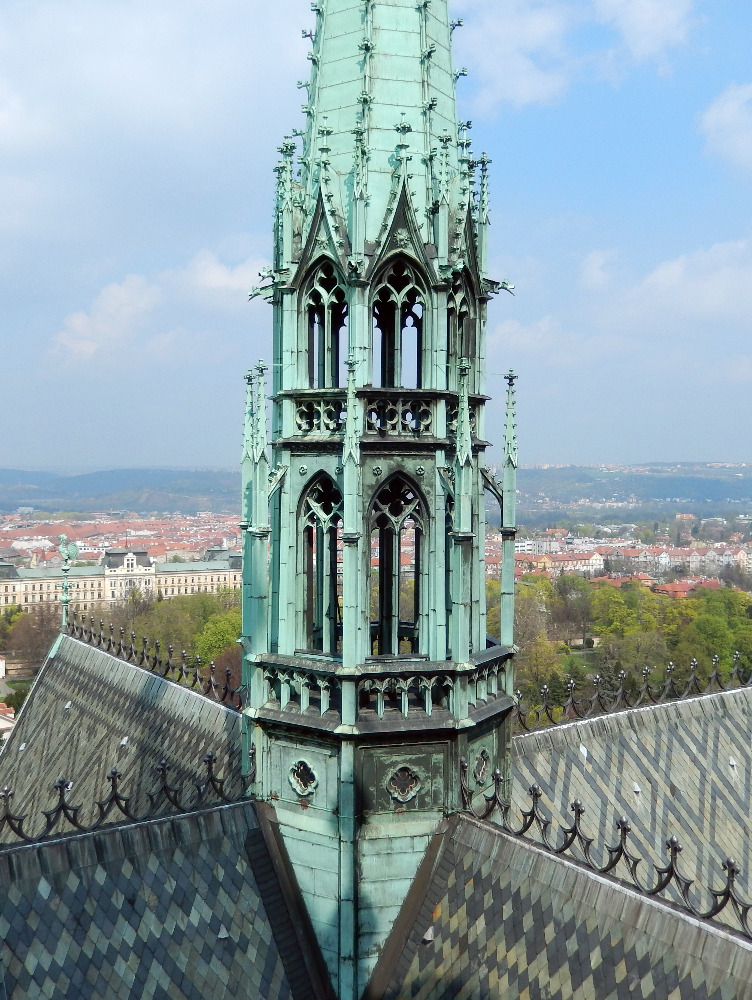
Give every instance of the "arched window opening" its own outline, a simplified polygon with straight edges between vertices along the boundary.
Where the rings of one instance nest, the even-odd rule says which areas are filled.
[[[373,301],[373,356],[374,362],[373,385],[387,388],[420,388],[422,384],[423,328],[425,297],[416,273],[405,261],[397,260],[385,273]]]
[[[325,262],[318,269],[310,282],[306,300],[306,316],[308,336],[308,383],[311,388],[336,388],[346,385],[346,363],[348,352],[348,330],[347,326],[348,310],[345,293],[338,281],[334,267],[331,263]]]
[[[456,378],[459,360],[463,358],[474,359],[476,355],[476,322],[464,281],[460,278],[456,280],[448,297],[447,308],[447,342],[446,346],[447,366],[447,387],[455,392],[457,388]],[[469,391],[475,391],[472,384]]]
[[[415,488],[403,477],[394,477],[387,482],[376,495],[371,509],[371,569],[370,592],[371,622],[371,653],[380,656],[420,653],[421,566],[425,521],[421,501]]]
[[[322,476],[310,486],[303,497],[301,513],[302,532],[303,620],[303,645],[306,650],[331,655],[342,651],[342,496],[330,477]]]

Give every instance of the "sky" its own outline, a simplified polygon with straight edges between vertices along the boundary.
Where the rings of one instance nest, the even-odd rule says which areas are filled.
[[[80,470],[138,466],[235,467],[240,461],[245,370],[271,349],[271,307],[247,296],[270,257],[274,168],[282,135],[302,125],[300,80],[308,78],[307,45],[300,32],[314,23],[306,0],[3,0],[0,23],[0,468]],[[516,285],[491,303],[488,326],[488,394],[503,398],[505,370],[517,371],[520,462],[584,464],[661,461],[752,461],[752,4],[717,0],[453,0],[455,64],[469,71],[458,83],[459,116],[473,120],[474,151],[488,151],[492,165],[491,276]],[[501,402],[492,402],[490,428],[502,426]]]

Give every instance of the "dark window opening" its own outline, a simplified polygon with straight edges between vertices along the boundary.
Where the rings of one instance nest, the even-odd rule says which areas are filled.
[[[412,269],[403,262],[397,262],[387,271],[373,301],[373,385],[387,388],[420,388],[422,384],[424,298]]]
[[[471,362],[471,373],[474,369],[474,361],[476,354],[476,321],[471,309],[464,283],[460,280],[454,284],[447,303],[447,341],[446,345],[447,367],[447,388],[457,392],[457,374],[459,362],[463,357]],[[474,381],[471,376],[470,392],[475,391]]]
[[[342,497],[332,479],[322,476],[309,487],[303,500],[302,513],[304,594],[303,599],[304,646],[306,650],[332,655],[342,651]]]
[[[313,277],[307,299],[308,365],[308,383],[310,388],[337,388],[346,385],[346,364],[348,351],[348,308],[343,288],[339,286],[333,265],[324,262]]]
[[[386,483],[374,498],[371,517],[371,568],[370,591],[371,625],[371,654],[383,656],[420,653],[421,562],[424,530],[424,519],[419,496],[410,483],[401,477],[395,477]]]

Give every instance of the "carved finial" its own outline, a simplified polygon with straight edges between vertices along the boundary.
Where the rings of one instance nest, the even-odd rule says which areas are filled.
[[[367,151],[365,145],[365,137],[367,132],[361,113],[356,118],[356,124],[352,132],[355,138],[354,173],[354,194],[356,198],[362,198],[366,196],[367,180]]]
[[[344,433],[343,440],[342,467],[346,466],[349,461],[353,462],[356,469],[360,464],[360,429],[359,410],[355,382],[355,374],[357,367],[357,363],[353,354],[350,353],[345,364],[348,372],[347,383],[346,410]]]
[[[492,161],[484,151],[477,164],[480,166],[480,185],[479,208],[479,222],[486,225],[489,221],[489,196],[488,173],[488,168]]]
[[[507,404],[505,438],[505,462],[517,468],[518,458],[515,383],[518,377],[511,369],[505,376],[508,385],[507,396]]]
[[[457,368],[459,386],[458,411],[456,437],[456,459],[459,465],[472,463],[472,435],[468,381],[471,368],[469,360],[463,357],[459,359]]]
[[[394,126],[395,130],[399,133],[403,139],[408,133],[412,132],[412,127],[406,120],[406,112],[402,111],[401,114],[401,121]]]

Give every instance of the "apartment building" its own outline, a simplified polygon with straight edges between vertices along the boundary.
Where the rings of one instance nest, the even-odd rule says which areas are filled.
[[[82,611],[91,611],[121,602],[136,590],[147,599],[170,598],[175,596],[202,592],[213,593],[226,588],[239,589],[241,585],[241,556],[239,552],[218,548],[207,550],[203,562],[157,563],[152,561],[145,549],[114,549],[106,549],[102,563],[95,566],[74,566],[69,569],[72,608]],[[58,602],[63,576],[61,569],[17,567],[7,562],[0,562],[0,607],[16,605],[29,612]]]

